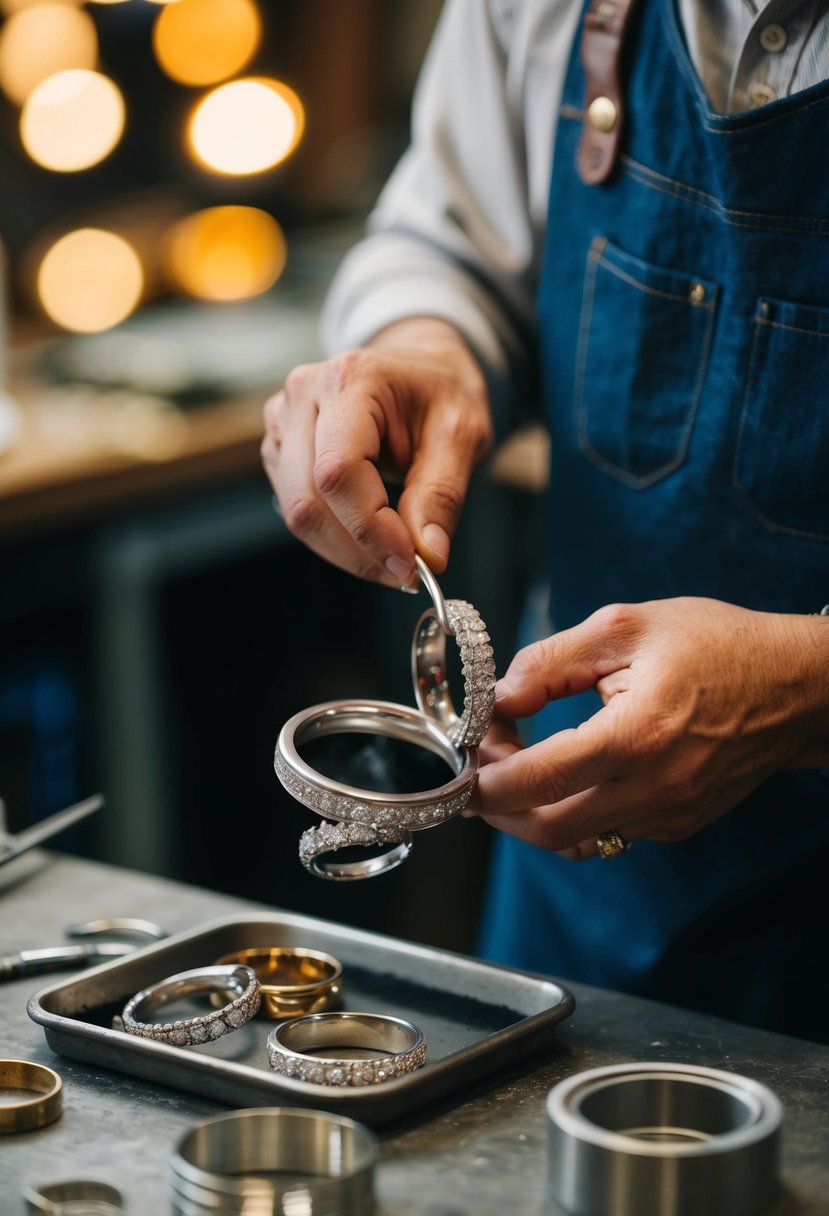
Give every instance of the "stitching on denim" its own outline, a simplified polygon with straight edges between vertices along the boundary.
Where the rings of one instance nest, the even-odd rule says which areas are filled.
[[[598,259],[601,265],[638,290],[650,295],[686,304],[692,307],[710,309],[714,307],[713,301],[703,302],[697,302],[690,300],[688,296],[664,291],[650,287],[625,272],[600,254]]]
[[[602,252],[609,243],[606,237],[594,238],[588,256],[588,276],[585,283],[584,302],[577,347],[577,368],[574,386],[574,405],[578,446],[585,458],[608,475],[633,489],[647,489],[680,466],[686,458],[692,430],[697,414],[712,344],[715,300],[704,306],[709,313],[692,402],[676,454],[668,461],[645,476],[639,476],[614,463],[595,448],[587,434],[587,414],[584,404],[584,385],[597,272],[599,264],[616,272],[615,267],[605,259]],[[686,297],[653,291],[649,294],[678,301],[690,307],[704,307],[692,304]],[[638,289],[647,290],[635,280],[621,273],[622,278]]]
[[[563,103],[560,108],[559,114],[561,118],[580,121],[584,121],[585,112],[583,108],[572,105],[568,103]]]
[[[680,198],[691,206],[707,209],[724,223],[758,232],[800,231],[811,236],[829,236],[829,222],[810,215],[775,215],[764,212],[742,212],[725,206],[716,198],[674,179],[665,176],[627,157],[622,157],[626,172],[641,185],[673,198]],[[777,220],[778,224],[761,224],[760,220]],[[744,216],[744,219],[735,219],[734,216]]]
[[[583,294],[582,312],[576,350],[576,376],[574,384],[574,406],[577,440],[582,449],[582,437],[586,435],[586,416],[584,408],[584,383],[587,360],[587,349],[592,318],[592,312],[598,266],[607,242],[606,237],[595,237],[590,247]]]
[[[741,414],[732,470],[732,483],[737,493],[754,516],[770,530],[782,534],[823,543],[829,542],[829,534],[814,533],[774,522],[754,504],[747,490],[740,481],[739,468],[748,413],[748,397],[755,379],[755,369],[757,357],[757,347],[761,331],[762,318],[755,317],[755,328],[749,358],[749,365],[743,397]]]
[[[809,102],[786,107],[784,111],[747,121],[733,128],[714,126],[703,117],[703,124],[712,135],[732,135],[755,130],[790,117],[793,114],[800,114],[816,106],[827,104],[829,100],[829,95],[824,95]],[[755,111],[749,111],[745,113],[756,113],[765,108],[761,106]],[[730,118],[734,115],[716,116]],[[797,95],[793,94],[788,97]]]
[[[829,338],[829,332],[810,329],[803,327],[789,325],[781,322],[771,320],[758,316],[754,318],[757,325],[761,325],[790,332],[800,333],[807,336],[815,336],[823,338]]]
[[[731,219],[720,203],[713,207],[689,197],[685,197],[679,192],[655,183],[646,181],[640,181],[646,188],[655,190],[673,197],[680,197],[690,204],[712,212],[725,223],[757,232],[786,232],[790,233],[799,231],[803,234],[818,236],[829,236],[829,230],[824,221],[809,221],[802,223],[799,229],[784,225],[771,225],[747,224]],[[630,175],[636,177],[635,173]]]
[[[749,219],[790,220],[796,223],[812,225],[820,227],[829,227],[829,223],[822,217],[790,215],[786,213],[770,213],[750,211],[727,207],[715,196],[683,182],[660,173],[625,154],[620,158],[629,168],[634,176],[638,174],[657,179],[664,184],[675,186],[678,193],[692,201],[692,195],[708,202],[713,209],[726,215],[745,217]]]

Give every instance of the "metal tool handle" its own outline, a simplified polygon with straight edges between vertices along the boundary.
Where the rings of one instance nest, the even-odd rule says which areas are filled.
[[[94,945],[72,945],[24,950],[14,954],[0,956],[0,982],[24,976],[42,974],[57,970],[76,968],[80,969],[126,955],[133,952],[134,947],[128,943],[102,942]]]

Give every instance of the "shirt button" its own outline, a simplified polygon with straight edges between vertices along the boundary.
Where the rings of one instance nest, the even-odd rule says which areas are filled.
[[[777,99],[777,92],[771,87],[764,84],[757,84],[752,87],[749,92],[749,99],[754,106],[763,106]]]
[[[760,33],[759,38],[762,47],[768,52],[775,53],[782,51],[787,44],[788,39],[786,31],[781,25],[774,23],[770,23],[763,28]]]

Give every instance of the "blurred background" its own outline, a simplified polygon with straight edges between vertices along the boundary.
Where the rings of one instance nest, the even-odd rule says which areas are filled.
[[[340,257],[361,232],[366,212],[406,143],[412,90],[441,0],[47,0],[0,0],[0,616],[0,790],[13,832],[99,789],[106,809],[57,845],[84,855],[452,948],[471,949],[489,848],[487,828],[464,820],[418,835],[410,862],[377,882],[331,885],[308,876],[296,858],[297,837],[315,818],[285,795],[271,768],[274,742],[282,722],[297,710],[333,697],[372,696],[414,704],[409,667],[412,629],[426,602],[369,586],[324,565],[292,541],[274,512],[259,458],[262,404],[295,363],[318,358],[318,307]],[[543,474],[534,449],[498,455],[476,481],[443,591],[474,601],[486,620],[503,670],[535,563]]]

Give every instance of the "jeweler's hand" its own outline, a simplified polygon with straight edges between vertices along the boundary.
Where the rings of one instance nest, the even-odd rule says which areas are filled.
[[[578,861],[596,855],[596,836],[616,828],[625,840],[681,841],[736,805],[776,770],[829,765],[829,619],[760,613],[707,599],[683,598],[602,608],[581,624],[519,651],[497,687],[497,716],[482,746],[478,787],[469,808],[503,831]],[[593,687],[600,693],[604,707],[576,729],[562,731],[530,747],[523,747],[511,721],[539,711],[545,703]]]
[[[470,351],[453,327],[437,319],[418,318],[398,323],[381,332],[366,348],[350,351],[321,363],[298,367],[288,375],[284,389],[266,403],[262,459],[289,530],[323,558],[362,577],[394,586],[416,586],[415,551],[439,574],[446,567],[451,540],[474,467],[487,454],[492,442],[492,425],[484,379]],[[396,511],[391,508],[380,470],[405,482]]]

